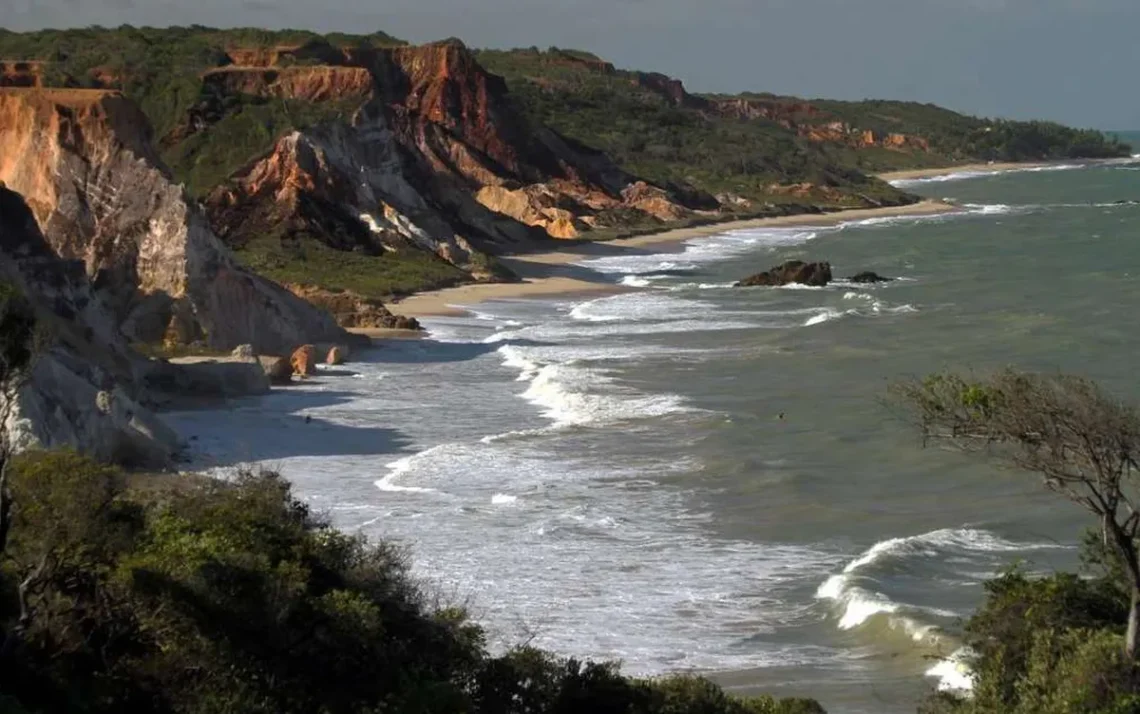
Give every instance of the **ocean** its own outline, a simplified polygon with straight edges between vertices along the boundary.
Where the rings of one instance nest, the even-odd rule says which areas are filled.
[[[1046,492],[1033,477],[923,444],[885,397],[892,381],[948,368],[983,371],[1008,366],[1081,373],[1128,397],[1140,398],[1132,363],[1140,347],[1140,205],[1115,202],[1140,199],[1140,161],[945,177],[904,184],[915,192],[963,205],[961,214],[854,221],[837,227],[737,230],[668,248],[647,248],[584,261],[582,268],[630,288],[628,292],[481,303],[467,317],[427,319],[428,339],[390,342],[298,387],[235,403],[227,410],[175,413],[169,420],[192,440],[199,469],[259,463],[279,469],[311,504],[340,527],[405,544],[424,583],[446,600],[466,605],[497,649],[527,642],[567,655],[620,660],[629,674],[700,671],[738,692],[817,697],[834,714],[913,712],[920,697],[936,688],[969,686],[959,655],[961,623],[982,599],[982,583],[1016,560],[1040,572],[1077,566],[1076,542],[1090,521],[1082,512]],[[732,281],[792,258],[830,261],[838,277],[869,269],[898,279],[878,286],[837,282],[825,288],[731,288]]]

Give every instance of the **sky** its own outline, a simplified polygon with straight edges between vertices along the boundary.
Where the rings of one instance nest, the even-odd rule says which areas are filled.
[[[200,24],[214,26],[286,27],[366,33],[377,29],[416,43],[456,36],[472,47],[560,46],[590,50],[624,68],[662,72],[682,79],[691,92],[769,91],[782,94],[847,99],[883,98],[925,101],[984,116],[1051,119],[1074,125],[1108,129],[1140,129],[1140,92],[1136,91],[1140,63],[1140,0],[476,0],[65,0],[0,0],[0,25],[17,31],[47,27]]]

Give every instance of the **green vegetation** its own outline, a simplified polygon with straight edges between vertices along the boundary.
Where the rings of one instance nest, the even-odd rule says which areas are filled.
[[[413,249],[402,250],[376,255],[355,251],[338,250],[312,238],[285,240],[267,235],[242,246],[237,252],[238,257],[253,270],[278,282],[313,284],[332,290],[349,290],[368,297],[404,296],[416,291],[453,286],[471,280],[468,274],[433,254]]]
[[[768,190],[772,184],[810,183],[841,192],[830,203],[854,205],[865,204],[858,194],[889,202],[901,202],[905,194],[836,163],[831,148],[809,142],[770,120],[722,117],[702,109],[698,97],[694,106],[680,105],[639,79],[640,73],[598,71],[595,59],[564,50],[541,52],[533,50],[479,51],[478,60],[489,70],[504,76],[520,109],[536,122],[542,123],[579,142],[602,149],[627,171],[665,185],[687,183],[714,194],[726,192],[765,202],[787,201],[790,197]]]
[[[966,641],[973,653],[974,686],[971,698],[946,693],[933,696],[919,708],[922,714],[1131,714],[1140,713],[1140,667],[1124,653],[1125,631],[1129,607],[1127,583],[1119,577],[1120,571],[1094,556],[1090,558],[1096,568],[1083,576],[1065,573],[1033,578],[1015,567],[986,585],[986,601],[965,626]],[[1089,540],[1096,543],[1100,534],[1092,534]],[[1096,545],[1087,550],[1095,554]]]
[[[336,116],[346,108],[338,106],[303,106],[298,101],[272,107],[247,97],[214,97],[200,76],[207,70],[230,63],[226,51],[232,48],[250,49],[297,48],[290,56],[297,62],[313,62],[343,46],[384,47],[405,44],[380,31],[369,35],[321,34],[298,30],[273,31],[253,28],[222,30],[197,26],[161,28],[123,26],[115,29],[93,28],[15,33],[0,29],[0,57],[49,62],[44,80],[50,86],[107,87],[119,89],[137,103],[148,117],[177,179],[193,187],[200,194],[222,181],[227,168],[239,167],[268,148],[282,133]],[[210,104],[215,120],[230,121],[223,127],[210,127],[183,146],[180,141],[165,140],[185,125],[192,109]]]
[[[983,161],[1014,161],[1127,156],[1130,147],[1099,132],[1073,129],[1049,122],[1019,122],[973,118],[934,105],[893,101],[840,102],[754,94],[693,96],[666,84],[668,78],[609,68],[591,54],[556,48],[543,52],[532,48],[512,51],[485,50],[478,57],[487,68],[505,77],[518,104],[532,117],[573,138],[608,151],[626,170],[660,181],[687,182],[713,193],[730,192],[754,199],[771,200],[768,184],[808,182],[837,189],[856,201],[859,193],[881,200],[898,196],[860,174]],[[921,149],[921,142],[900,147],[864,146],[856,139],[871,130],[877,142],[893,133],[928,141],[929,151]],[[837,123],[851,130],[842,140],[812,141],[804,134]],[[740,102],[752,105],[754,117],[746,119],[730,105]]]
[[[192,134],[186,139],[173,145],[164,152],[164,159],[178,178],[185,183],[190,194],[201,198],[218,186],[253,159],[269,151],[280,137],[292,131],[305,128],[326,121],[350,117],[357,107],[347,102],[314,103],[296,100],[274,100],[244,96],[227,96],[218,100],[222,103],[222,118],[204,130]]]
[[[28,454],[13,469],[14,521],[0,571],[0,710],[22,714],[153,712],[187,714],[362,714],[380,712],[420,713],[553,714],[822,714],[819,704],[806,700],[737,699],[698,677],[678,677],[649,681],[623,678],[615,665],[563,659],[526,647],[493,657],[486,650],[484,633],[459,610],[431,597],[409,575],[407,561],[399,549],[335,531],[294,498],[287,483],[274,474],[241,472],[232,481],[188,480],[175,489],[125,490],[121,474],[68,451]]]
[[[1012,714],[1120,714],[1140,712],[1140,650],[1137,646],[1140,602],[1140,519],[1137,489],[1140,472],[1140,414],[1085,379],[1063,375],[1042,375],[1008,370],[983,380],[942,373],[896,386],[897,396],[913,413],[925,438],[993,456],[1020,470],[1039,475],[1047,488],[1087,509],[1097,525],[1084,543],[1084,559],[1092,577],[1062,574],[1033,579],[1016,568],[988,584],[985,604],[966,624],[966,642],[974,654],[974,693],[968,700],[941,694],[923,708],[927,714],[981,714],[988,711]]]
[[[886,150],[855,152],[856,165],[872,171],[971,161],[1039,161],[1081,158],[1110,158],[1130,155],[1130,146],[1099,131],[1075,129],[1051,122],[1031,121],[988,120],[964,115],[935,105],[910,102],[873,100],[858,102],[845,102],[829,100],[811,100],[813,104],[839,120],[861,129],[869,129],[880,135],[895,133],[921,137],[929,142],[931,152],[902,152]]]

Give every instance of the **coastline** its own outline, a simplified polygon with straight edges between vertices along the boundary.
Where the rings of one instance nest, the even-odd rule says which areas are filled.
[[[469,313],[456,305],[469,306],[489,300],[572,294],[605,293],[620,292],[631,289],[603,279],[600,274],[574,264],[585,259],[635,253],[653,246],[656,253],[669,246],[677,246],[689,239],[720,234],[735,230],[773,227],[806,226],[828,227],[854,220],[899,216],[918,216],[957,211],[957,206],[936,200],[925,200],[912,205],[866,209],[852,209],[823,214],[809,214],[733,221],[696,227],[668,230],[658,233],[601,242],[579,241],[553,251],[506,257],[499,259],[523,280],[513,283],[479,283],[419,293],[386,305],[391,312],[408,317],[461,316]]]
[[[945,167],[893,171],[876,174],[876,178],[887,182],[925,179],[961,173],[995,173],[1039,168],[1057,165],[1062,162],[1053,161],[1049,162],[1000,162],[963,164]]]

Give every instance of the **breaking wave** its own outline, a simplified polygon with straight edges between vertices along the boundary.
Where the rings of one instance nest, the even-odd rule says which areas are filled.
[[[505,365],[519,370],[519,381],[529,382],[529,386],[520,396],[525,400],[543,409],[543,413],[556,427],[598,425],[692,411],[680,396],[672,394],[646,395],[619,388],[603,370],[589,367],[574,360],[544,363],[527,356],[522,348],[505,344],[498,351]]]
[[[1021,168],[981,169],[968,170],[935,176],[907,179],[899,179],[888,182],[893,186],[901,188],[934,183],[943,183],[1017,173],[1036,173],[1074,170],[1086,168],[1085,164],[1055,164],[1057,165],[1038,166]]]
[[[892,630],[904,633],[916,643],[928,646],[943,646],[950,642],[943,629],[952,618],[960,617],[961,613],[894,601],[880,590],[881,585],[876,575],[884,570],[916,565],[924,560],[994,553],[1008,553],[1057,548],[1054,544],[1018,543],[1003,539],[987,531],[972,528],[938,530],[919,535],[889,539],[875,544],[846,565],[841,572],[830,576],[817,590],[815,597],[831,604],[839,630],[857,630],[879,622]],[[940,679],[940,689],[969,689],[970,676],[966,663],[968,653],[960,650],[927,671],[927,675]]]

